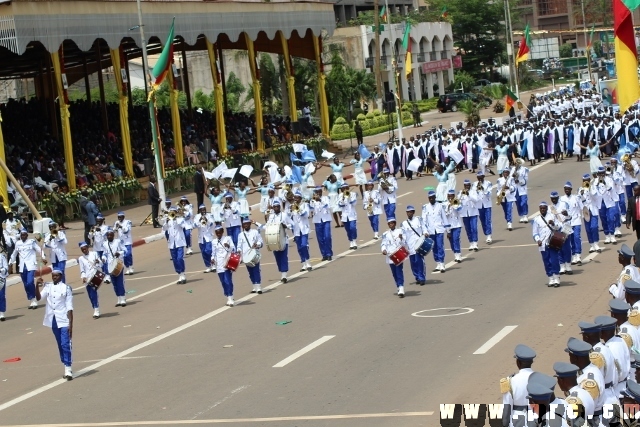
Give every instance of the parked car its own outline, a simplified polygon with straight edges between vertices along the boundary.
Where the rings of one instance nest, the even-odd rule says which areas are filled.
[[[445,112],[450,111],[454,112],[458,111],[457,102],[465,100],[472,100],[473,102],[482,103],[486,109],[491,104],[491,100],[485,96],[481,94],[467,93],[451,93],[449,94],[441,95],[437,102],[437,107],[440,112]]]
[[[475,90],[482,90],[483,87],[489,86],[492,84],[491,81],[490,81],[486,79],[481,79],[479,80],[478,80],[473,88]]]

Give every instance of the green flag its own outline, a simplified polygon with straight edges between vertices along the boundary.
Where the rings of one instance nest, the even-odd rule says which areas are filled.
[[[405,50],[407,50],[409,44],[410,36],[410,32],[411,26],[408,21],[407,23],[405,20],[405,28],[403,38],[402,45]]]
[[[151,73],[154,79],[154,84],[157,85],[161,84],[170,68],[173,55],[173,50],[174,28],[175,18],[174,18],[165,44],[158,60],[153,68]]]

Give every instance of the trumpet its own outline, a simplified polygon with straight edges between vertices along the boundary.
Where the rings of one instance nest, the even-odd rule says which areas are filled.
[[[297,213],[300,211],[299,203],[295,202],[291,207],[291,211]]]
[[[460,200],[458,198],[454,198],[452,202],[450,204],[451,207],[455,209],[459,208],[461,204]]]
[[[201,215],[200,223],[204,226],[208,224],[208,220],[206,216],[207,215]]]
[[[350,191],[347,189],[344,193],[344,197],[347,198],[351,197],[350,196]]]
[[[482,192],[483,191],[483,187],[482,183],[479,182],[477,186],[477,190],[478,192]]]

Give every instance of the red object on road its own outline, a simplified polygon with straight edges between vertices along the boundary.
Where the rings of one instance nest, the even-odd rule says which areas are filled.
[[[21,358],[17,357],[15,358],[7,359],[2,362],[4,362],[8,363],[21,361]]]

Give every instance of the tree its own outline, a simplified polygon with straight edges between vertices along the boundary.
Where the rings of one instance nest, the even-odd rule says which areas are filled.
[[[561,45],[559,49],[559,54],[561,58],[566,58],[574,56],[572,52],[573,48],[571,44],[566,43],[562,45]]]
[[[454,82],[452,86],[451,90],[459,90],[463,89],[464,92],[469,92],[475,86],[476,80],[472,75],[465,71],[457,71],[454,76]]]
[[[213,91],[208,95],[203,92],[202,89],[198,89],[194,94],[193,101],[193,107],[197,109],[199,108],[205,111],[211,112],[215,111],[215,100]]]
[[[239,78],[235,74],[234,72],[230,72],[227,78],[226,83],[227,98],[228,106],[230,110],[235,112],[242,111],[242,107],[245,102],[241,102],[242,96],[246,89]]]
[[[346,116],[353,102],[361,103],[359,102],[375,97],[376,92],[375,79],[371,73],[367,73],[366,70],[357,70],[345,65],[340,53],[335,52],[331,61],[331,69],[326,79],[326,89],[328,100],[330,116],[334,118]]]
[[[260,74],[261,92],[260,96],[263,107],[264,114],[275,114],[278,110],[278,102],[281,98],[280,82],[278,73],[270,55],[265,53],[261,53],[259,58]]]

